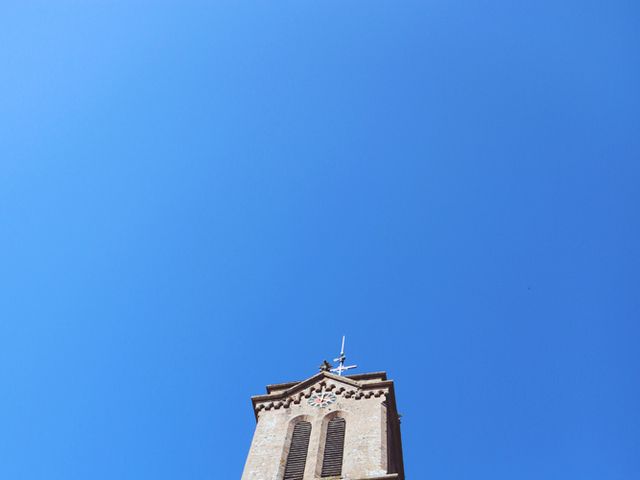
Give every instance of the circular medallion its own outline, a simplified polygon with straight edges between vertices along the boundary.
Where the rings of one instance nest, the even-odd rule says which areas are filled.
[[[308,400],[308,404],[315,407],[325,407],[335,402],[337,397],[336,395],[330,392],[322,392],[320,393],[316,393],[312,394]]]

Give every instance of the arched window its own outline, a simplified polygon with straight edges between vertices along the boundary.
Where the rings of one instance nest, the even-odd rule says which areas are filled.
[[[327,427],[327,431],[324,449],[324,454],[321,475],[321,477],[331,477],[341,475],[342,470],[345,430],[346,423],[344,418],[336,417],[329,421]]]
[[[303,480],[311,429],[311,424],[306,421],[300,421],[294,427],[284,473],[283,480]]]

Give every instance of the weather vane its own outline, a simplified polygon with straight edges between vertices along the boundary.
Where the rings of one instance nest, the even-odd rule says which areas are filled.
[[[332,372],[336,372],[339,376],[345,371],[357,368],[357,365],[345,366],[346,357],[345,352],[345,336],[342,336],[342,342],[341,351],[339,357],[334,359],[335,362],[339,362],[339,365],[336,367],[329,370]]]

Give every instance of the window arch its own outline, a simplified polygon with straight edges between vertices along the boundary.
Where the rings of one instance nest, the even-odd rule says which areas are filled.
[[[285,469],[283,480],[303,480],[311,430],[311,423],[307,421],[301,421],[295,424],[292,435],[288,454]]]
[[[340,417],[334,417],[328,422],[325,441],[321,477],[332,477],[342,475],[342,468],[346,422],[344,418]]]

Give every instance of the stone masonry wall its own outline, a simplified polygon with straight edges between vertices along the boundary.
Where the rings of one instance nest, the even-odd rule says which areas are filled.
[[[342,416],[346,419],[345,443],[342,476],[340,478],[351,480],[386,477],[387,471],[387,421],[383,404],[389,391],[385,388],[364,391],[350,384],[343,384],[338,380],[324,379],[277,403],[265,400],[258,403],[256,408],[258,420],[244,472],[241,480],[282,480],[289,442],[293,426],[297,421],[304,420],[309,421],[312,426],[304,479],[309,480],[320,478],[324,434],[328,420],[335,416]],[[309,405],[307,400],[314,391],[319,391],[323,388],[332,391],[337,397],[336,402],[323,408]]]

